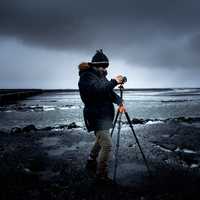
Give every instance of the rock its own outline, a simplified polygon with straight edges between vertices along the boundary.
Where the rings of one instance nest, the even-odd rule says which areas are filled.
[[[74,105],[71,104],[67,104],[69,105],[65,105],[64,107],[72,107]]]
[[[169,118],[164,121],[180,122],[190,123],[199,122],[200,120],[200,118],[198,117],[180,117],[176,118]]]
[[[60,125],[59,128],[63,129],[64,128],[68,127],[68,125]]]
[[[44,131],[49,131],[53,129],[51,126],[50,126],[43,128],[39,129],[39,130]]]
[[[73,122],[68,125],[68,129],[77,128],[79,128],[78,124],[77,126],[75,122]]]
[[[183,117],[180,117],[176,118],[176,121],[180,122],[184,122],[191,123],[192,121],[192,119],[190,118]]]
[[[198,168],[200,166],[197,164],[192,164],[191,163],[190,168]]]
[[[168,149],[172,151],[173,151],[177,148],[176,144],[170,143],[164,143],[159,146],[162,146],[164,148]]]
[[[134,118],[130,121],[134,124],[144,124],[145,122],[145,120],[143,119]]]
[[[19,106],[17,106],[16,109],[18,111],[22,111],[23,109],[23,107]]]
[[[22,129],[18,127],[13,127],[10,132],[11,133],[21,133],[22,131]]]
[[[195,153],[187,153],[180,149],[181,150],[177,149],[175,152],[179,157],[181,160],[182,160],[189,166],[193,164],[198,164],[199,162],[199,155]]]
[[[37,131],[36,127],[35,126],[31,124],[32,125],[29,125],[23,128],[23,132],[26,132]]]
[[[29,173],[32,171],[28,168],[24,168],[24,170],[23,168],[24,172]]]

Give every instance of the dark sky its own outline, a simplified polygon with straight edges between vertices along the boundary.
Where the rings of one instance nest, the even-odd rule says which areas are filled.
[[[200,69],[200,28],[199,24],[200,14],[200,1],[196,0],[127,0],[120,1],[112,0],[103,0],[99,1],[91,0],[20,0],[16,1],[10,0],[0,0],[0,88],[9,88],[16,87],[25,88],[29,87],[46,88],[77,88],[78,73],[77,66],[81,61],[89,61],[97,49],[102,48],[110,60],[109,79],[118,74],[122,74],[128,77],[127,87],[200,87],[200,81],[199,77]]]

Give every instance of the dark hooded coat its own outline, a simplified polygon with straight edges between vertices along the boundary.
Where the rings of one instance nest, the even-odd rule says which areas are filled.
[[[108,80],[105,75],[102,75],[99,71],[92,67],[88,68],[81,68],[79,65],[79,74],[80,78],[78,83],[80,95],[83,102],[85,106],[83,110],[83,113],[86,126],[89,132],[92,131],[101,130],[105,130],[111,128],[112,129],[115,112],[113,103],[119,104],[123,102],[122,101],[121,97],[116,94],[113,90],[116,85],[117,85],[117,81],[114,79]]]

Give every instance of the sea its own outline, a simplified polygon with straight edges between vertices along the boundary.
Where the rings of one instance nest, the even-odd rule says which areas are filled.
[[[33,124],[36,128],[53,127],[55,128],[75,122],[79,127],[84,127],[83,110],[84,106],[80,98],[79,91],[52,91],[43,93],[40,95],[30,97],[17,103],[0,107],[0,129],[10,130],[14,127],[18,127],[22,128],[28,125]],[[123,92],[123,97],[126,109],[131,119],[135,118],[137,119],[157,121],[163,121],[169,119],[174,119],[181,118],[185,119],[190,118],[195,121],[195,120],[200,119],[200,88],[157,88],[155,89],[130,89]],[[119,90],[114,91],[119,94]],[[117,105],[114,106],[117,110]],[[125,118],[121,119],[125,121]]]

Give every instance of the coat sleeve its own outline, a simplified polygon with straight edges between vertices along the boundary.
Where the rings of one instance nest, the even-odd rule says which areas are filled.
[[[123,101],[123,99],[116,93],[112,90],[112,93],[111,91],[110,95],[112,102],[118,105],[120,105]]]
[[[110,95],[112,92],[114,88],[117,84],[117,81],[114,79],[109,80],[111,81],[101,81],[100,79],[96,78],[96,76],[91,73],[86,73],[88,74],[81,78],[81,81],[80,88],[84,89],[88,94],[93,95],[101,96],[102,95]]]

